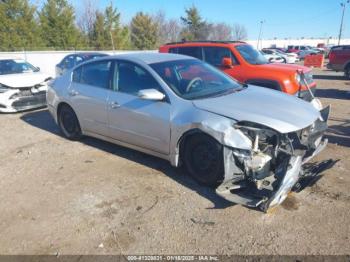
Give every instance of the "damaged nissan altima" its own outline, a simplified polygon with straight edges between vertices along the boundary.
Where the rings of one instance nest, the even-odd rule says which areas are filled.
[[[17,112],[46,106],[46,100],[47,82],[51,79],[48,75],[41,73],[39,68],[35,67],[24,60],[10,57],[11,58],[0,58],[0,112],[6,113]]]
[[[311,104],[286,94],[260,87],[243,85],[210,65],[190,57],[172,54],[140,53],[103,58],[82,64],[51,83],[48,90],[47,99],[49,110],[65,136],[75,141],[84,135],[96,137],[166,159],[174,166],[184,165],[191,176],[201,184],[216,187],[216,193],[227,200],[236,203],[261,209],[265,211],[282,203],[295,184],[304,176],[303,165],[322,150],[327,145],[327,140],[323,138],[329,114],[329,106],[318,112]]]

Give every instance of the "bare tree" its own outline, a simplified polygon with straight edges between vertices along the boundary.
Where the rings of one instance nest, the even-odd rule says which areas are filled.
[[[165,43],[179,41],[180,39],[180,34],[182,30],[182,28],[180,25],[179,20],[173,19],[167,19],[165,14],[164,11],[159,11],[152,17],[157,26],[157,33],[158,45],[161,45]]]
[[[208,38],[209,40],[220,41],[227,41],[232,40],[233,36],[232,35],[232,31],[233,31],[231,26],[225,23],[216,23],[218,24],[213,24],[210,29],[210,33]]]
[[[86,34],[90,34],[92,32],[93,28],[96,18],[97,7],[96,0],[83,0],[82,6],[83,8],[77,22],[77,24],[81,31]]]
[[[235,40],[237,41],[242,40],[246,40],[247,38],[247,31],[244,25],[238,24],[234,24],[232,27],[233,39],[231,40]]]

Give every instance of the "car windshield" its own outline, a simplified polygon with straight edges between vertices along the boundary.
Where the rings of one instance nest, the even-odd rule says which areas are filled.
[[[244,59],[250,64],[256,65],[267,64],[268,62],[268,61],[261,52],[260,52],[252,46],[250,45],[240,45],[236,46],[236,48],[237,50]]]
[[[190,59],[180,60],[156,63],[150,65],[177,95],[185,99],[191,100],[200,99],[218,96],[227,94],[241,90],[243,86],[233,79],[210,65],[198,60]]]
[[[28,73],[35,72],[39,71],[39,69],[28,63],[23,60],[9,59],[5,59],[7,60],[0,60],[0,75],[13,74],[24,73]]]

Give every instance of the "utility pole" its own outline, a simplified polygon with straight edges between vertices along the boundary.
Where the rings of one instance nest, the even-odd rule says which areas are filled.
[[[257,49],[259,49],[259,45],[261,40],[262,35],[262,31],[263,25],[265,21],[263,20],[261,21],[260,22],[260,27],[258,40],[257,45]],[[347,0],[349,1],[350,1],[350,0]]]
[[[338,41],[338,45],[340,45],[341,37],[342,37],[343,23],[344,17],[346,6],[346,4],[350,2],[350,0],[346,0],[348,1],[341,3],[342,9],[342,16],[341,21],[339,34]]]

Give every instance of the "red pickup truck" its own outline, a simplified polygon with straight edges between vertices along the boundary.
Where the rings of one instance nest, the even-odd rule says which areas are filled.
[[[339,71],[344,72],[346,77],[350,80],[350,45],[342,45],[340,46],[335,46],[331,48],[329,55],[329,63],[327,64],[327,68],[338,72]]]

